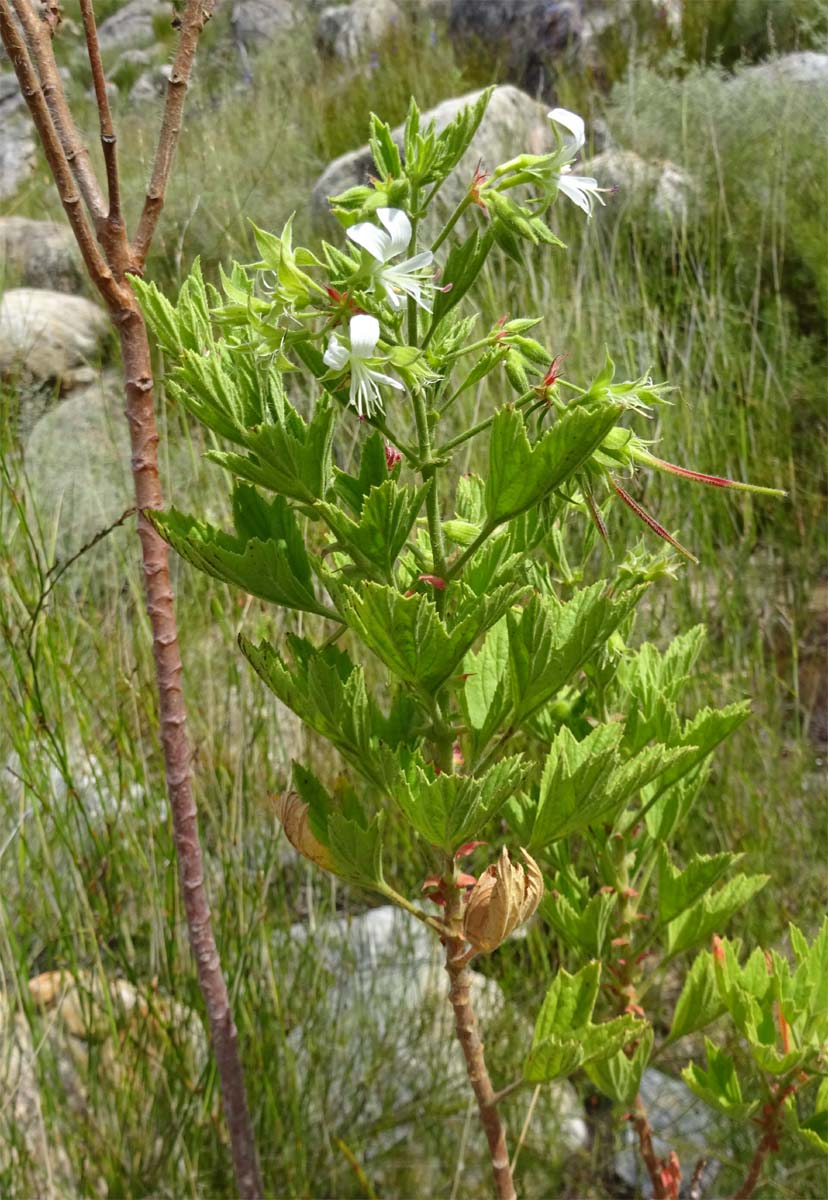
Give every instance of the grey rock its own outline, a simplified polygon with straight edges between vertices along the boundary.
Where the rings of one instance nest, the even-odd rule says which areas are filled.
[[[32,220],[20,217],[0,217],[0,282],[3,286],[18,285],[29,288],[48,288],[54,291],[71,293],[78,290],[83,278],[79,252],[71,232],[67,226],[56,222]]]
[[[56,557],[63,561],[89,542],[96,534],[116,521],[134,503],[130,467],[130,450],[128,430],[123,414],[123,385],[116,374],[112,373],[83,388],[78,388],[36,423],[25,445],[25,464],[33,501],[43,527],[54,540]]]
[[[346,6],[326,7],[320,14],[316,41],[322,52],[344,61],[355,61],[362,57],[391,33],[400,22],[401,12],[395,0],[355,0]]]
[[[803,51],[782,56],[777,59],[746,68],[737,74],[735,82],[743,84],[757,83],[807,85],[825,89],[828,85],[828,55],[811,51]]]
[[[22,108],[24,103],[16,75],[12,72],[0,73],[0,116],[6,118],[13,112]]]
[[[129,93],[129,100],[137,104],[156,101],[166,93],[167,86],[172,70],[172,64],[164,64],[146,72],[142,73],[135,82]]]
[[[626,205],[648,208],[655,216],[668,222],[681,223],[686,221],[698,196],[698,185],[684,169],[668,161],[649,162],[633,151],[616,148],[605,151],[580,166],[577,173],[595,177],[601,187],[617,189],[617,195],[607,202],[614,207]]]
[[[675,1079],[654,1068],[648,1068],[643,1074],[640,1092],[654,1135],[654,1146],[657,1156],[666,1157],[672,1149],[679,1155],[684,1180],[690,1178],[699,1159],[704,1158],[708,1160],[701,1176],[701,1195],[709,1196],[720,1165],[713,1156],[716,1146],[727,1145],[726,1128],[714,1112],[691,1092],[681,1080]],[[635,1140],[634,1130],[627,1128],[625,1135],[626,1147],[615,1156],[614,1164],[617,1175],[640,1195],[649,1198],[653,1193],[649,1177],[634,1146]]]
[[[31,288],[15,288],[5,291],[0,300],[0,374],[37,383],[54,382],[65,390],[95,377],[92,364],[103,357],[110,334],[110,324],[106,311],[87,299],[50,290]]]
[[[10,197],[33,172],[36,164],[36,148],[33,128],[26,114],[22,113],[13,113],[8,117],[4,112],[0,114],[0,200]]]
[[[546,115],[546,108],[510,84],[495,89],[484,117],[470,147],[441,190],[441,199],[444,206],[454,206],[465,189],[478,161],[482,159],[483,169],[490,169],[512,157],[523,148],[540,154],[554,146],[554,139]],[[314,185],[311,200],[312,215],[318,224],[323,224],[328,216],[328,198],[352,186],[366,182],[375,169],[369,147],[365,146],[341,156],[331,162]],[[422,115],[423,126],[433,120],[438,131],[446,127],[464,107],[475,102],[480,93],[475,92],[445,101]],[[399,126],[391,132],[395,142],[402,147],[403,127]]]
[[[155,39],[155,21],[161,21],[171,24],[174,14],[172,3],[164,3],[159,0],[131,0],[100,24],[98,31],[99,42],[103,50],[119,46],[134,48],[138,46],[151,44]]]
[[[449,21],[449,31],[454,43],[467,54],[476,45],[496,60],[508,79],[530,92],[551,98],[557,73],[575,54],[580,43],[582,28],[580,5],[574,0],[452,0]]]
[[[298,19],[292,0],[236,0],[231,12],[231,25],[235,41],[249,50],[261,49],[263,45],[292,28]]]

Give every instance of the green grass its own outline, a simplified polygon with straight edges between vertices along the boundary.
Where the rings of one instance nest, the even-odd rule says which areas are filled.
[[[607,344],[623,375],[652,369],[679,389],[652,427],[663,456],[679,463],[789,489],[787,503],[736,497],[659,476],[648,479],[640,495],[668,528],[678,529],[702,561],[657,593],[638,632],[658,642],[701,620],[712,634],[692,696],[700,704],[753,696],[755,717],[721,752],[683,850],[744,849],[749,871],[771,870],[774,882],[733,925],[745,939],[779,945],[789,918],[811,933],[824,907],[827,844],[820,762],[826,728],[818,665],[824,658],[825,340],[824,167],[815,154],[820,119],[812,99],[792,89],[740,105],[718,72],[681,63],[669,80],[641,68],[607,100],[576,79],[569,86],[632,149],[686,166],[698,181],[700,201],[685,227],[665,228],[616,197],[587,226],[557,205],[553,217],[571,249],[491,269],[483,283],[482,324],[508,311],[544,314],[543,335],[579,381],[598,368]],[[45,1128],[84,1192],[102,1177],[111,1195],[227,1196],[233,1189],[214,1075],[163,1008],[169,997],[200,1015],[202,1009],[186,941],[159,753],[151,653],[132,529],[117,529],[63,574],[32,621],[52,565],[48,516],[38,526],[10,419],[3,421],[4,476],[0,493],[0,764],[0,968],[11,1003],[34,1031]],[[329,974],[315,944],[278,936],[295,922],[362,910],[366,897],[350,894],[287,854],[268,803],[306,743],[237,653],[234,637],[272,631],[270,614],[176,562],[174,569],[201,824],[217,933],[232,993],[266,1176],[275,1195],[449,1195],[467,1114],[463,1092],[443,1090],[432,1064],[421,1079],[416,1155],[401,1147],[412,1110],[388,1111],[394,1083],[384,1065],[397,1045],[416,1055],[427,1023],[393,1020],[376,1036],[367,1016],[362,1034],[367,1065],[346,1101],[325,1089],[326,1075],[347,1070],[352,1047],[329,1048]],[[235,94],[212,58],[195,89],[150,272],[172,290],[199,252],[213,277],[220,262],[252,254],[247,219],[273,229],[298,209],[299,238],[311,236],[306,207],[310,186],[328,159],[362,141],[370,107],[396,123],[412,90],[424,106],[479,84],[478,65],[458,63],[444,38],[433,47],[425,31],[382,48],[374,73],[356,77],[319,63],[308,40],[258,61],[252,91]],[[116,1009],[107,1014],[107,1037],[89,1019],[82,1104],[73,1103],[52,1053],[47,1024],[27,1000],[26,980],[56,968],[85,981],[125,977],[154,999],[162,1032],[146,1021],[137,1033]],[[201,461],[199,436],[172,404],[161,404],[166,491],[178,506],[224,511],[225,480]],[[490,965],[520,1009],[529,1012],[554,966],[535,932]],[[119,117],[126,188],[137,207],[153,138],[153,116],[124,106]],[[542,1146],[526,1145],[526,1196],[562,1195],[567,1178],[589,1178],[590,1163],[550,1170]],[[0,1100],[0,1130],[23,1155],[12,1169],[0,1151],[0,1193],[24,1198],[42,1184]],[[784,1155],[763,1196],[822,1196],[823,1175]],[[39,177],[11,208],[27,215],[56,214],[58,205]],[[464,1193],[486,1178],[480,1138],[473,1124],[465,1140]],[[498,1084],[511,1080],[518,1054],[503,1030],[489,1040]],[[404,844],[393,849],[388,873],[415,888],[420,865]],[[617,508],[610,521],[618,550],[639,534]],[[528,1098],[520,1094],[506,1112],[511,1131],[521,1125]],[[471,402],[490,407],[506,396],[505,385]],[[295,1029],[304,1023],[307,1060],[297,1058]],[[150,1038],[155,1057],[136,1051]],[[724,1178],[735,1188],[738,1164]]]

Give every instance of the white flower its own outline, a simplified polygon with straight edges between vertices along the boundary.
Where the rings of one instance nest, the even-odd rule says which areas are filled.
[[[323,360],[328,367],[339,371],[349,367],[351,372],[350,391],[350,402],[356,409],[360,417],[369,417],[376,411],[384,411],[378,384],[384,384],[401,391],[405,389],[402,383],[368,365],[368,360],[375,358],[380,329],[378,319],[368,314],[356,314],[349,321],[350,349],[341,344],[336,334],[331,335]]]
[[[555,133],[559,143],[559,149],[555,159],[557,170],[555,176],[558,187],[566,196],[590,217],[595,200],[604,204],[596,178],[571,174],[571,164],[585,144],[585,128],[583,118],[567,109],[557,108],[546,114],[554,125],[562,127],[568,136],[564,135],[556,128]]]
[[[363,222],[353,226],[346,231],[349,238],[369,253],[377,261],[372,270],[373,280],[380,285],[392,307],[398,310],[404,305],[403,295],[411,296],[417,304],[428,312],[432,310],[430,291],[432,286],[429,277],[423,273],[433,262],[432,251],[423,251],[395,265],[391,265],[391,260],[406,251],[411,239],[411,223],[406,213],[400,210],[381,207],[376,210],[384,230],[368,222]]]

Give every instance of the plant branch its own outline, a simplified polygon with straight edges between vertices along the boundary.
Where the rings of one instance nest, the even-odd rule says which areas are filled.
[[[104,199],[88,153],[67,104],[62,82],[52,48],[51,39],[54,27],[60,20],[59,14],[36,15],[28,0],[12,0],[16,16],[23,31],[26,44],[38,76],[44,99],[73,177],[90,214],[96,224],[104,218],[106,210]]]
[[[168,83],[164,112],[151,176],[134,240],[135,259],[138,269],[143,267],[164,202],[167,184],[181,128],[183,105],[199,38],[204,26],[212,15],[216,0],[187,0],[183,15],[180,19],[180,33],[177,49]]]
[[[41,141],[48,164],[57,186],[60,198],[91,278],[109,305],[117,308],[123,303],[123,296],[110,268],[98,247],[81,205],[81,197],[70,167],[71,148],[65,151],[45,98],[44,91],[32,64],[26,45],[14,19],[8,0],[0,0],[0,37],[17,76],[19,84]]]
[[[107,224],[116,224],[123,229],[121,210],[120,188],[117,164],[117,141],[113,125],[100,51],[92,0],[79,0],[100,123],[100,134],[107,178],[108,198]]]
[[[489,1076],[471,997],[471,973],[467,964],[463,964],[464,940],[460,934],[463,901],[462,890],[450,884],[448,890],[446,918],[455,935],[446,939],[446,967],[450,982],[449,997],[454,1011],[456,1034],[464,1055],[468,1076],[477,1103],[479,1115],[488,1143],[496,1192],[498,1200],[517,1200],[506,1142],[505,1130],[497,1109],[497,1098]]]
[[[654,1148],[651,1128],[645,1106],[639,1094],[636,1098],[631,1117],[632,1121],[638,1136],[640,1153],[652,1183],[654,1200],[677,1200],[680,1180],[680,1170],[675,1152],[671,1152],[668,1159],[660,1158]]]

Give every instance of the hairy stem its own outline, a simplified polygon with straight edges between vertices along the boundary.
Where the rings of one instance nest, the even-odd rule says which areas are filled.
[[[447,920],[456,935],[446,938],[446,967],[450,982],[449,998],[454,1012],[456,1034],[464,1055],[469,1080],[477,1103],[480,1120],[488,1143],[496,1192],[498,1200],[517,1200],[506,1142],[505,1130],[497,1108],[497,1097],[489,1076],[484,1057],[484,1046],[480,1038],[471,996],[471,972],[468,965],[463,963],[464,941],[459,932],[462,915],[462,890],[450,884],[447,888]]]

